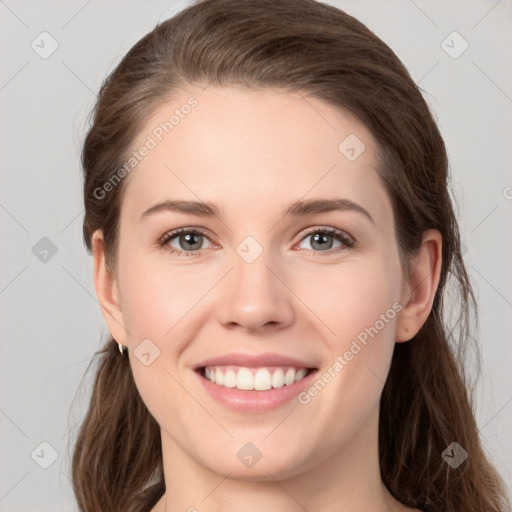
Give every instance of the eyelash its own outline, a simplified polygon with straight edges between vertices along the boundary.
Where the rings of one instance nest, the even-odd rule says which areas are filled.
[[[346,248],[350,248],[354,246],[355,241],[344,233],[336,229],[328,227],[313,229],[304,234],[300,241],[313,234],[325,234],[333,236],[337,240],[341,242],[346,247],[340,247],[326,251],[310,250],[306,250],[306,253],[316,255],[324,253],[330,255],[341,251]],[[186,234],[201,235],[208,238],[206,232],[196,228],[181,228],[167,233],[159,239],[158,244],[160,247],[166,250],[171,254],[183,254],[188,257],[198,255],[201,250],[193,251],[181,251],[167,245],[170,240],[181,234]]]

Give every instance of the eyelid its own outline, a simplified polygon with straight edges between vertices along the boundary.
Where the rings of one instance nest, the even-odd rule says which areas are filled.
[[[209,239],[208,233],[203,228],[189,227],[179,228],[167,232],[158,239],[158,244],[162,246],[164,245],[171,239],[182,233],[193,234],[199,234],[204,236]],[[192,251],[186,251],[189,252],[194,252]]]
[[[300,242],[305,238],[310,235],[314,233],[327,233],[336,237],[342,238],[347,244],[349,246],[353,245],[356,241],[353,237],[346,232],[340,229],[328,226],[322,226],[320,227],[316,226],[306,230],[305,232],[301,233],[299,241]],[[322,252],[321,250],[316,252]]]
[[[294,245],[294,247],[309,236],[315,233],[325,233],[330,235],[342,243],[344,247],[326,250],[327,251],[319,251],[312,249],[304,249],[303,251],[317,255],[332,255],[344,249],[351,248],[357,242],[354,238],[343,230],[329,226],[313,226],[300,234],[300,237]],[[189,226],[169,231],[159,238],[158,245],[172,253],[184,254],[190,256],[194,256],[201,252],[203,249],[192,251],[186,251],[167,246],[169,241],[182,233],[191,234],[197,234],[206,237],[212,244],[216,244],[211,241],[207,231],[203,228]]]

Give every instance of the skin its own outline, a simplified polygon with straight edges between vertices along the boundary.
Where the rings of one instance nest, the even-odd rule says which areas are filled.
[[[411,274],[406,277],[400,263],[390,199],[377,172],[376,142],[366,127],[348,113],[319,99],[279,90],[251,91],[234,87],[187,87],[149,118],[133,148],[139,147],[151,130],[193,94],[199,103],[129,174],[121,210],[118,264],[112,273],[107,267],[101,230],[93,235],[96,292],[107,324],[116,341],[128,347],[130,363],[142,399],[160,426],[167,493],[152,511],[254,512],[262,510],[299,511],[382,511],[409,510],[391,497],[380,479],[377,437],[379,401],[395,343],[411,340],[428,317],[439,280],[441,257],[441,236],[436,230],[425,231],[421,248],[411,262]],[[258,353],[273,352],[311,362],[321,372],[332,366],[339,354],[344,354],[358,334],[378,320],[396,302],[403,308],[306,406],[294,400],[273,411],[257,414],[239,414],[214,401],[204,390],[192,368],[201,360],[230,352]],[[335,197],[350,199],[368,210],[373,222],[357,211],[337,211],[297,217],[283,217],[281,211],[293,201]],[[223,216],[206,218],[165,211],[141,219],[142,212],[166,199],[200,200],[217,203]],[[208,234],[196,240],[200,248],[197,256],[177,255],[158,245],[160,236],[181,227],[202,227]],[[357,241],[349,248],[332,238],[320,249],[307,228],[336,227]],[[349,161],[337,147],[350,134],[356,134],[367,148],[355,161]],[[132,352],[148,337],[161,351],[149,367],[142,364]],[[252,236],[264,251],[250,264],[235,251],[246,236]],[[255,444],[263,457],[249,469],[236,456],[247,442]],[[184,252],[192,250],[179,235],[166,244]]]

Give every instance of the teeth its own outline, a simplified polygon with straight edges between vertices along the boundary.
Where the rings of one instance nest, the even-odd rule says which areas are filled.
[[[303,379],[307,373],[307,368],[302,368],[298,369],[292,368],[260,368],[234,367],[207,367],[205,370],[205,378],[218,385],[245,390],[255,390],[260,391],[283,387],[284,385],[288,386]]]
[[[272,380],[271,384],[273,388],[278,388],[284,386],[285,382],[285,378],[283,370],[280,368],[275,371],[274,372],[272,376]]]
[[[307,372],[308,371],[304,368],[301,368],[296,372],[294,381],[296,382],[304,378]]]
[[[254,389],[259,390],[268,390],[272,388],[272,375],[267,369],[263,368],[258,370],[254,377]],[[252,378],[252,373],[251,376]]]
[[[237,378],[235,372],[232,370],[227,370],[225,374],[224,375],[224,380],[223,385],[227,387],[233,388],[236,387],[237,382]]]
[[[236,388],[244,390],[250,390],[254,389],[254,378],[251,373],[249,369],[245,368],[241,368],[238,372],[236,383]]]

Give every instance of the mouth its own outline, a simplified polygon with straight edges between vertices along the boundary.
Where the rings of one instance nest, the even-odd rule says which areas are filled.
[[[196,372],[204,379],[220,387],[230,388],[245,391],[267,391],[282,388],[286,386],[290,386],[303,380],[313,373],[317,371],[317,368],[285,366],[248,367],[231,365],[215,365],[213,366],[203,366],[196,369]]]
[[[273,353],[252,354],[246,352],[238,351],[221,355],[201,361],[193,369],[201,387],[207,396],[223,407],[242,414],[261,414],[275,410],[291,402],[305,389],[311,385],[318,368],[311,364],[312,359],[298,359],[281,354]]]

